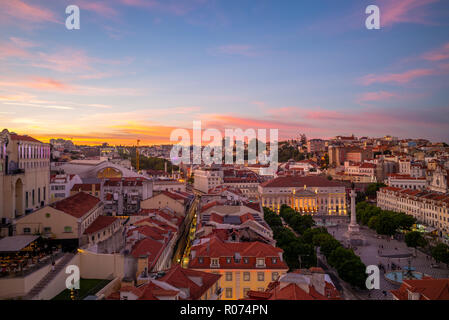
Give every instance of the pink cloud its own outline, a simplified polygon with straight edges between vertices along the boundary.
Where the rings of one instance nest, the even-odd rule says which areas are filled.
[[[394,73],[375,75],[377,74],[370,74],[365,76],[360,79],[360,83],[364,85],[370,85],[374,83],[397,83],[402,84],[407,83],[417,78],[426,76],[435,75],[439,73],[436,69],[415,69],[411,70],[401,73]]]
[[[440,1],[438,0],[382,0],[379,5],[381,12],[381,26],[391,26],[398,23],[411,23],[428,24],[432,22],[429,18],[429,13],[423,8],[433,3]]]
[[[444,46],[436,50],[434,50],[424,54],[422,57],[422,59],[430,61],[439,61],[449,59],[449,43],[446,43]]]
[[[82,1],[78,1],[78,6],[79,4],[80,9],[91,11],[97,14],[107,18],[113,18],[118,16],[119,15],[118,11],[104,2]]]
[[[51,54],[40,52],[37,55],[37,59],[30,64],[35,67],[48,69],[60,72],[76,72],[83,71],[92,70],[90,65],[91,59],[87,56],[85,52],[81,50],[75,50],[68,48],[61,51]]]
[[[56,16],[53,12],[48,9],[44,8],[34,5],[28,4],[20,0],[9,0],[5,1],[2,1],[2,9],[0,12],[0,20],[17,21],[24,21],[34,23],[50,22],[55,23],[62,23],[62,21],[58,20]]]
[[[364,93],[358,96],[357,102],[377,101],[387,100],[391,98],[398,96],[394,93],[384,91],[381,91],[377,92],[370,92]]]

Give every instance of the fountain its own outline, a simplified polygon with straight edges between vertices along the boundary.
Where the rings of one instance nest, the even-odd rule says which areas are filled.
[[[397,285],[401,285],[404,279],[405,280],[418,280],[423,279],[424,275],[423,273],[415,271],[416,269],[413,267],[411,267],[411,262],[409,258],[408,264],[409,265],[404,267],[400,270],[388,272],[385,275],[386,280],[392,283]]]

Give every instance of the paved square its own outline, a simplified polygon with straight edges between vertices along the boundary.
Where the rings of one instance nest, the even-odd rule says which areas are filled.
[[[405,258],[392,258],[382,257],[379,255],[390,255],[413,254],[415,249],[408,248],[404,242],[393,240],[385,236],[379,237],[376,232],[365,226],[361,226],[360,231],[368,243],[364,246],[356,247],[355,251],[366,265],[377,265],[380,263],[384,265],[387,271],[391,271],[391,264],[393,263],[402,267],[407,266],[410,258],[411,260],[411,266],[417,269],[415,270],[436,278],[449,278],[449,271],[444,264],[440,264],[440,268],[431,268],[432,259],[421,252],[417,250],[417,257]],[[370,294],[362,291],[355,291],[362,299],[372,299],[391,300],[392,296],[390,290],[396,289],[400,287],[387,281],[384,276],[383,272],[381,269],[380,290],[371,290]],[[343,244],[346,245],[343,234],[347,231],[348,223],[342,223],[333,227],[328,227],[328,232]],[[386,296],[382,293],[384,291],[388,292]]]

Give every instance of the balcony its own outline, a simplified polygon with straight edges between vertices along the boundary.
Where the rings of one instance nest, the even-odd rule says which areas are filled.
[[[7,173],[5,174],[10,175],[14,175],[25,174],[25,169],[9,169]]]

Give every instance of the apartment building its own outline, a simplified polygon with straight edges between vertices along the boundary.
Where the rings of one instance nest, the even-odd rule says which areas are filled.
[[[203,168],[194,170],[194,189],[204,193],[208,193],[208,191],[223,183],[223,171],[217,168]]]
[[[387,185],[393,187],[405,189],[420,190],[422,190],[426,188],[427,184],[426,178],[425,177],[421,177],[417,178],[410,175],[400,174],[389,174],[387,180]]]
[[[249,291],[264,291],[270,282],[275,281],[281,276],[288,272],[288,267],[283,260],[283,250],[261,242],[225,242],[214,235],[210,237],[202,239],[200,243],[192,246],[190,259],[188,268],[220,275],[219,285],[223,289],[222,300],[238,300],[246,297]]]
[[[72,188],[76,184],[82,184],[82,180],[78,175],[60,174],[51,175],[50,180],[50,203],[52,203],[61,200],[70,196]]]
[[[416,190],[391,187],[383,187],[377,193],[377,206],[384,210],[389,210],[397,212],[402,212],[411,215],[417,219],[419,223],[423,224],[428,227],[428,231],[436,231],[438,235],[444,242],[449,243],[449,195],[427,190]]]

